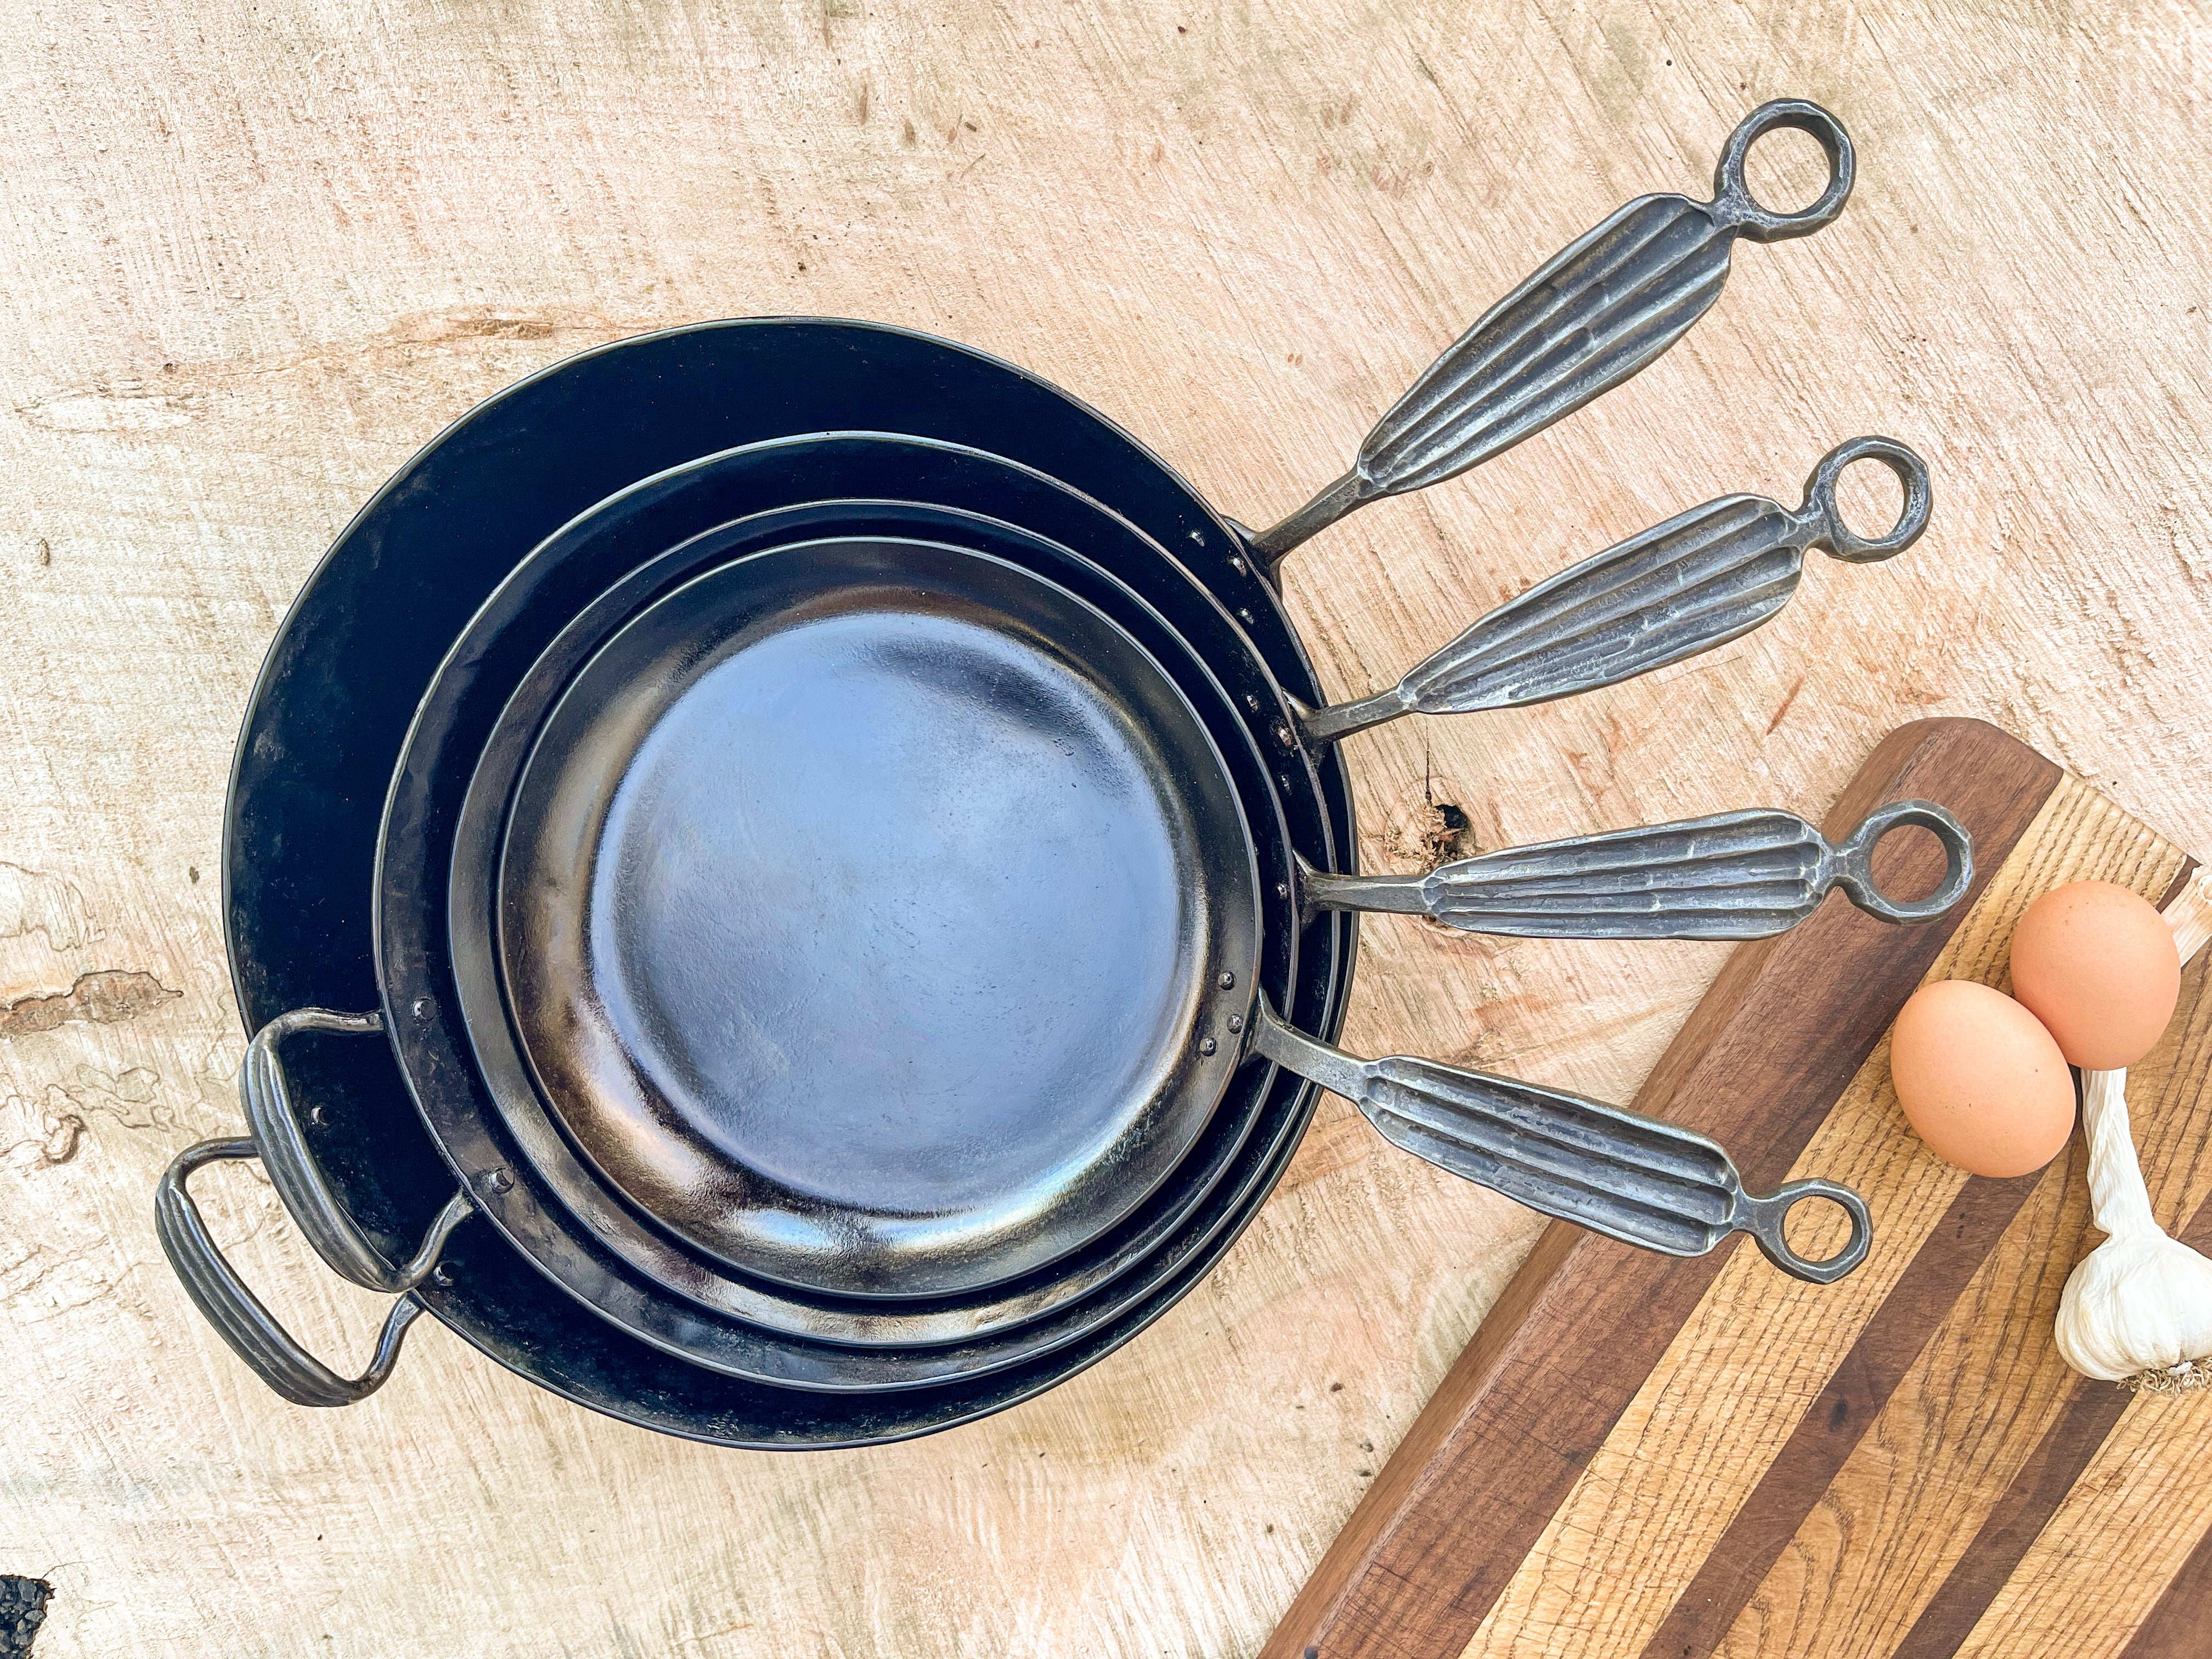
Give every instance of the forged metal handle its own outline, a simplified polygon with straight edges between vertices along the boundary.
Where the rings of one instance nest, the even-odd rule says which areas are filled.
[[[264,1025],[249,1045],[240,1085],[252,1136],[201,1142],[180,1152],[158,1182],[155,1224],[165,1253],[195,1304],[236,1353],[276,1393],[297,1405],[333,1407],[355,1403],[380,1388],[395,1364],[407,1329],[425,1308],[412,1290],[432,1273],[452,1231],[472,1210],[464,1194],[448,1200],[411,1260],[395,1267],[359,1231],[317,1168],[291,1104],[274,1048],[285,1036],[306,1029],[371,1033],[382,1030],[380,1017],[304,1008]],[[258,1158],[297,1224],[327,1263],[351,1282],[398,1296],[385,1322],[372,1362],[358,1378],[343,1378],[305,1350],[277,1322],[223,1256],[188,1192],[191,1174],[211,1161]]]
[[[1715,198],[1705,204],[1673,193],[1640,197],[1563,250],[1477,321],[1384,416],[1362,444],[1353,468],[1285,520],[1251,540],[1252,553],[1270,572],[1292,548],[1366,501],[1449,479],[1540,431],[1635,374],[1666,350],[1705,312],[1725,283],[1737,234],[1764,243],[1818,231],[1839,214],[1852,188],[1856,164],[1850,140],[1837,118],[1814,103],[1790,99],[1761,105],[1732,133],[1715,171]],[[1752,143],[1783,126],[1809,132],[1821,145],[1830,167],[1829,184],[1813,204],[1796,213],[1772,214],[1752,198],[1743,168]]]
[[[1972,878],[1970,837],[1951,812],[1930,801],[1905,799],[1877,808],[1839,848],[1805,819],[1782,811],[1744,811],[1506,849],[1445,865],[1425,876],[1346,876],[1301,869],[1302,902],[1306,908],[1420,913],[1467,931],[1508,936],[1593,939],[1750,939],[1782,933],[1810,916],[1832,886],[1840,886],[1856,906],[1886,922],[1911,924],[1944,914],[1965,895]],[[1875,843],[1889,830],[1909,823],[1931,830],[1943,844],[1947,869],[1942,883],[1923,899],[1900,902],[1886,897],[1874,884],[1870,863]]]
[[[1631,1244],[1678,1256],[1703,1255],[1733,1231],[1749,1231],[1770,1261],[1796,1278],[1823,1284],[1841,1279],[1863,1262],[1871,1242],[1871,1220],[1863,1200],[1850,1188],[1820,1179],[1790,1182],[1764,1198],[1747,1194],[1727,1152],[1704,1135],[1563,1091],[1404,1056],[1361,1061],[1286,1025],[1263,1000],[1256,1006],[1254,1044],[1267,1057],[1352,1101],[1382,1135],[1401,1149],[1533,1208]],[[1829,1199],[1850,1215],[1850,1237],[1838,1253],[1822,1261],[1802,1257],[1787,1243],[1784,1219],[1792,1206],[1810,1196]]]
[[[1933,493],[1926,464],[1906,446],[1887,438],[1863,435],[1834,448],[1814,467],[1796,511],[1760,495],[1724,496],[1675,516],[1547,579],[1492,611],[1405,675],[1396,686],[1364,699],[1299,714],[1307,742],[1326,744],[1410,713],[1466,713],[1533,704],[1612,685],[1716,647],[1758,628],[1784,609],[1801,580],[1804,554],[1817,547],[1852,563],[1886,560],[1913,544],[1927,527]],[[1834,495],[1843,469],[1863,459],[1888,466],[1903,486],[1904,507],[1893,529],[1876,538],[1862,538],[1843,520]]]

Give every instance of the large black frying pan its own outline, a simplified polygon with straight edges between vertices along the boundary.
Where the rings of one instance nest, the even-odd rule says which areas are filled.
[[[288,1399],[325,1406],[359,1397],[387,1375],[404,1329],[426,1308],[501,1363],[566,1397],[654,1430],[729,1444],[780,1447],[859,1443],[921,1433],[1006,1407],[1091,1364],[1174,1304],[1233,1240],[1290,1158],[1310,1108],[1311,1090],[1286,1077],[1258,1096],[1246,1138],[1171,1237],[1142,1261],[1142,1283],[1108,1313],[1009,1366],[914,1390],[822,1394],[763,1385],[670,1356],[573,1302],[478,1218],[461,1223],[431,1279],[394,1243],[423,1236],[447,1169],[421,1135],[395,1067],[317,1030],[373,1030],[381,1019],[273,1018],[242,1082],[256,1139],[204,1144],[179,1159],[161,1196],[164,1229],[182,1268],[209,1263],[218,1279],[194,1294],[215,1317],[241,1310],[223,1333]],[[417,709],[404,654],[426,632],[437,638],[433,602],[466,574],[467,520],[394,514],[394,498],[449,504],[489,475],[481,465],[447,467],[453,437],[434,446],[368,510],[295,604],[250,714],[230,811],[233,844],[264,882],[285,876],[284,902],[233,905],[234,959],[250,1025],[255,1001],[337,987],[317,1000],[345,1001],[345,933],[306,924],[361,902],[343,866],[296,850],[342,843],[352,821],[344,805],[391,782],[392,811],[410,830],[391,839],[380,888],[395,927],[386,945],[441,1005],[428,1020],[407,1000],[392,1035],[417,1063],[410,1078],[425,1117],[461,1110],[481,1089],[444,1012],[454,1001],[443,952],[442,854],[473,756],[509,682],[498,661],[477,657]],[[411,1277],[366,1376],[353,1382],[266,1336],[272,1324],[222,1262],[180,1189],[194,1168],[259,1151],[309,1237],[338,1272],[388,1289]],[[967,376],[961,407],[975,411],[1026,393],[1038,383],[963,349],[867,325],[719,325],[623,347],[633,356],[680,349],[726,364],[721,376],[698,375],[699,403],[656,401],[630,412],[635,422],[703,420],[726,405],[706,391],[820,362],[827,339],[854,335],[912,379],[915,350],[938,379]],[[533,456],[557,439],[556,459],[586,469],[599,457],[601,416],[633,379],[594,377],[603,355],[564,364],[470,416],[469,449]],[[1310,961],[1291,988],[1310,1024],[1328,1028],[1347,975],[1340,918],[1323,916],[1301,931]],[[1097,417],[1058,395],[1020,408],[997,434],[1010,447],[1079,443]],[[375,703],[404,715],[414,708],[423,766],[376,758]],[[565,617],[559,571],[529,560],[500,591],[502,602],[543,597],[547,612]],[[1296,669],[1295,643],[1265,592],[1247,592],[1258,635],[1278,643],[1277,663]],[[377,641],[387,672],[367,678],[344,671],[364,637]],[[662,523],[648,510],[630,524],[641,553],[666,544]],[[1317,800],[1349,829],[1338,780],[1326,759]],[[289,1039],[297,1109],[264,1050]],[[1196,586],[1182,626],[1194,632],[1213,599]],[[482,1206],[509,1221],[528,1181]],[[437,570],[439,581],[412,592],[396,579],[413,567]],[[525,511],[536,491],[485,511],[500,526]],[[488,713],[455,690],[470,680],[489,683]],[[280,807],[286,835],[263,833],[258,814]],[[1019,502],[1032,519],[1068,491]],[[1124,494],[1139,495],[1153,474],[1135,471]],[[939,480],[939,493],[960,493],[957,471]],[[557,464],[537,485],[550,489],[567,474]],[[435,764],[441,742],[461,765]]]
[[[1838,170],[1824,203],[1794,227],[1747,209],[1739,177],[1741,150],[1759,123],[1819,125],[1803,110],[1769,109],[1747,125],[1730,150],[1738,170],[1709,208],[1664,198],[1636,205],[1555,262],[1468,337],[1386,422],[1382,441],[1370,443],[1357,474],[1319,507],[1255,543],[1255,552],[1279,553],[1310,526],[1365,498],[1449,474],[1540,426],[1649,360],[1702,310],[1725,266],[1726,244],[1738,228],[1763,238],[1813,228],[1839,205],[1849,182],[1848,151],[1840,149],[1840,133],[1822,134]],[[1334,1086],[1352,1077],[1341,1060],[1320,1060],[1276,1024],[1262,1002],[1250,1010],[1251,1040],[1273,1058],[1323,1069]],[[1657,276],[1627,283],[1631,300],[1622,302],[1615,282],[1637,274],[1641,249],[1660,266]],[[1490,382],[1473,401],[1483,419],[1465,419],[1459,395],[1487,374]],[[1326,726],[1302,720],[1316,741],[1335,734]],[[1592,1127],[1585,1120],[1576,1133],[1586,1152]],[[164,1199],[181,1199],[181,1170]],[[1556,339],[1547,331],[1559,316],[1566,319]],[[1376,1104],[1372,1087],[1360,1091],[1363,1104]],[[1419,706],[1423,692],[1399,698]],[[1512,418],[1492,419],[1503,404]],[[1401,1076],[1394,1086],[1419,1088]]]

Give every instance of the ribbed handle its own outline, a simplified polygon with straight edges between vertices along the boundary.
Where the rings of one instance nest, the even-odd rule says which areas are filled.
[[[1814,824],[1792,813],[1770,810],[1744,811],[1506,849],[1445,865],[1425,876],[1364,877],[1301,871],[1302,900],[1307,908],[1419,913],[1467,931],[1518,937],[1741,940],[1779,933],[1810,916],[1832,886],[1841,886],[1858,906],[1887,922],[1912,923],[1942,915],[1965,894],[1972,876],[1970,837],[1954,815],[1931,801],[1893,802],[1872,813],[1840,847],[1831,844]],[[1887,831],[1910,823],[1929,829],[1943,844],[1948,868],[1942,883],[1923,899],[1899,902],[1883,896],[1872,882],[1872,846]]]
[[[1565,1092],[1409,1057],[1361,1061],[1295,1031],[1261,1003],[1255,1023],[1255,1044],[1267,1056],[1354,1102],[1382,1135],[1401,1149],[1539,1211],[1632,1244],[1678,1256],[1702,1256],[1733,1231],[1749,1231],[1774,1265],[1803,1280],[1832,1283],[1861,1265],[1871,1243],[1870,1218],[1863,1198],[1848,1188],[1820,1179],[1790,1183],[1766,1198],[1747,1194],[1730,1158],[1717,1143],[1692,1131]],[[1808,1260],[1789,1246],[1784,1224],[1789,1208],[1811,1196],[1831,1200],[1850,1216],[1850,1238],[1836,1255],[1824,1261]]]
[[[155,1227],[164,1251],[194,1304],[229,1346],[275,1392],[298,1405],[320,1407],[348,1406],[374,1392],[390,1376],[409,1326],[425,1309],[411,1291],[433,1272],[452,1231],[473,1212],[465,1194],[457,1193],[434,1221],[418,1250],[403,1265],[390,1264],[353,1223],[310,1152],[275,1050],[284,1037],[307,1030],[373,1034],[382,1030],[380,1016],[310,1008],[294,1011],[268,1023],[250,1042],[240,1075],[240,1094],[253,1136],[200,1142],[179,1153],[159,1182],[155,1199]],[[210,1161],[260,1158],[286,1209],[327,1264],[356,1285],[396,1295],[370,1365],[357,1378],[344,1378],[318,1360],[282,1327],[224,1257],[188,1193],[189,1176]]]
[[[425,1309],[412,1294],[403,1295],[391,1306],[370,1364],[357,1378],[343,1377],[308,1352],[277,1322],[224,1257],[188,1193],[190,1175],[210,1161],[255,1158],[258,1150],[250,1138],[204,1141],[185,1150],[174,1159],[158,1184],[155,1200],[156,1234],[172,1266],[195,1305],[236,1354],[276,1393],[295,1404],[326,1408],[350,1405],[374,1392],[391,1376],[409,1327]]]
[[[1635,374],[1669,348],[1710,307],[1725,283],[1737,234],[1765,241],[1810,233],[1833,220],[1850,192],[1855,165],[1850,140],[1833,116],[1809,101],[1778,100],[1756,109],[1733,134],[1717,169],[1715,199],[1703,204],[1674,193],[1647,196],[1629,204],[1565,248],[1489,311],[1425,372],[1365,438],[1352,470],[1291,516],[1252,540],[1253,554],[1270,569],[1291,549],[1360,504],[1448,479],[1535,434]],[[1824,147],[1832,175],[1820,198],[1798,214],[1773,215],[1755,204],[1743,176],[1744,159],[1756,137],[1782,125],[1809,131]]]
[[[1889,557],[1911,545],[1926,528],[1933,505],[1927,465],[1908,447],[1891,439],[1867,435],[1838,446],[1817,465],[1795,512],[1763,495],[1730,495],[1677,515],[1546,580],[1483,617],[1384,692],[1302,715],[1308,742],[1325,744],[1406,714],[1464,713],[1534,704],[1612,685],[1717,647],[1762,625],[1784,608],[1800,582],[1804,553],[1820,547],[1857,562]],[[1835,483],[1844,467],[1863,459],[1890,467],[1902,483],[1905,504],[1895,526],[1881,538],[1860,538],[1844,523],[1835,502]]]

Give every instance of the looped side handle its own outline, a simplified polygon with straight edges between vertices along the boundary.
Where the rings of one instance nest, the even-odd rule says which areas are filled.
[[[320,1407],[349,1406],[375,1391],[391,1374],[408,1328],[426,1309],[413,1290],[433,1272],[452,1231],[474,1211],[465,1194],[457,1193],[441,1211],[413,1257],[398,1267],[389,1263],[350,1219],[310,1153],[274,1050],[283,1037],[306,1029],[370,1034],[382,1030],[380,1016],[311,1009],[296,1010],[269,1023],[249,1044],[240,1088],[253,1135],[200,1142],[177,1155],[156,1187],[155,1225],[165,1253],[196,1306],[231,1347],[276,1394],[297,1405]],[[396,1295],[369,1366],[356,1379],[343,1377],[312,1355],[279,1324],[222,1255],[189,1194],[188,1178],[208,1162],[260,1158],[287,1209],[325,1263],[355,1284]]]
[[[349,1406],[374,1392],[387,1379],[396,1364],[408,1328],[426,1310],[410,1291],[392,1304],[369,1364],[356,1379],[341,1376],[309,1352],[280,1325],[221,1253],[187,1190],[189,1175],[210,1161],[253,1158],[258,1153],[252,1139],[242,1138],[200,1142],[179,1153],[159,1182],[155,1201],[155,1228],[165,1253],[195,1305],[239,1357],[276,1394],[296,1405],[327,1407]]]
[[[1911,546],[1926,529],[1932,512],[1932,486],[1927,463],[1906,445],[1883,436],[1861,436],[1840,445],[1823,458],[1808,480],[1802,513],[1811,517],[1819,526],[1811,545],[1824,548],[1834,557],[1849,562],[1871,562],[1887,559]],[[1898,479],[1904,493],[1904,505],[1893,528],[1881,536],[1865,538],[1850,529],[1838,508],[1835,492],[1838,477],[1848,466],[1862,459],[1875,459],[1887,467]]]
[[[1784,240],[1812,234],[1832,222],[1844,207],[1855,182],[1855,151],[1850,137],[1835,117],[1817,105],[1803,100],[1780,100],[1766,103],[1753,112],[1732,133],[1715,168],[1715,197],[1711,209],[1716,222],[1760,243]],[[1760,205],[1750,191],[1746,173],[1747,153],[1758,138],[1783,127],[1804,131],[1814,138],[1826,155],[1830,172],[1827,185],[1813,204],[1795,212],[1776,213]]]
[[[381,1017],[374,1012],[355,1014],[311,1007],[288,1012],[266,1024],[250,1041],[240,1073],[240,1095],[252,1138],[273,1186],[298,1225],[331,1269],[362,1288],[397,1294],[416,1280],[400,1281],[381,1255],[359,1234],[307,1148],[303,1126],[294,1109],[276,1050],[285,1038],[307,1030],[370,1035],[382,1030]]]
[[[1844,1278],[1863,1262],[1870,1248],[1873,1234],[1870,1214],[1864,1199],[1851,1188],[1826,1179],[1814,1178],[1789,1182],[1765,1197],[1744,1194],[1741,1199],[1739,1228],[1750,1233],[1762,1253],[1778,1267],[1800,1279],[1826,1285]],[[1818,1261],[1802,1255],[1789,1244],[1785,1233],[1786,1215],[1798,1202],[1809,1198],[1825,1199],[1840,1206],[1850,1218],[1850,1237],[1838,1252]]]
[[[1948,912],[1965,894],[1973,878],[1970,836],[1961,823],[1944,807],[1923,799],[1890,802],[1875,810],[1837,850],[1835,882],[1858,908],[1887,922],[1907,923],[1926,921]],[[1945,852],[1946,876],[1933,892],[1918,900],[1902,902],[1887,898],[1876,885],[1870,868],[1875,846],[1891,830],[1908,825],[1927,829],[1936,836]]]

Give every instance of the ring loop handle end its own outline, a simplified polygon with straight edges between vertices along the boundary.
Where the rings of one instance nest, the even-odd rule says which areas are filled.
[[[1745,1216],[1738,1225],[1752,1234],[1760,1250],[1774,1266],[1803,1281],[1824,1285],[1836,1282],[1860,1267],[1869,1253],[1873,1234],[1870,1213],[1863,1198],[1852,1188],[1826,1179],[1815,1178],[1788,1182],[1766,1197],[1744,1194]],[[1844,1245],[1832,1255],[1819,1261],[1802,1255],[1789,1244],[1784,1229],[1787,1214],[1797,1203],[1811,1197],[1833,1201],[1846,1212],[1851,1231]]]
[[[1825,549],[1834,557],[1848,562],[1875,562],[1892,557],[1913,545],[1927,528],[1932,512],[1932,483],[1927,463],[1906,445],[1890,438],[1869,435],[1846,441],[1823,457],[1806,482],[1804,501],[1799,510],[1816,526],[1810,545]],[[1870,538],[1856,533],[1841,515],[1836,498],[1836,486],[1844,470],[1859,460],[1875,460],[1889,468],[1902,489],[1904,502],[1897,521],[1887,532]]]
[[[1946,914],[1965,896],[1973,878],[1971,836],[1953,813],[1933,801],[1911,799],[1889,802],[1873,811],[1837,851],[1836,883],[1858,908],[1881,920],[1897,924],[1922,923]],[[1875,844],[1891,830],[1908,825],[1927,829],[1939,839],[1946,858],[1945,875],[1936,889],[1921,899],[1900,902],[1889,898],[1876,886],[1870,865]]]
[[[1855,150],[1848,134],[1836,117],[1816,103],[1795,99],[1769,101],[1752,112],[1732,133],[1716,167],[1713,211],[1717,222],[1757,242],[1772,242],[1810,234],[1832,222],[1843,210],[1855,183]],[[1810,205],[1793,212],[1776,213],[1761,205],[1752,194],[1745,173],[1749,149],[1760,137],[1782,127],[1805,131],[1820,145],[1829,165],[1829,183]]]

